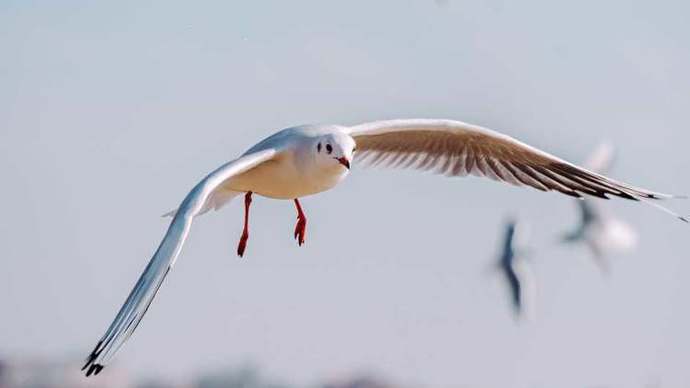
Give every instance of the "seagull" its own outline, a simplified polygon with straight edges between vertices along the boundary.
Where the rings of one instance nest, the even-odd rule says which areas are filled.
[[[194,218],[212,209],[218,209],[236,196],[244,195],[244,226],[237,249],[238,256],[244,255],[249,237],[249,213],[253,194],[275,199],[292,200],[298,212],[294,235],[299,245],[305,242],[307,219],[299,199],[331,189],[347,178],[355,154],[358,161],[368,165],[384,165],[429,170],[450,176],[482,176],[520,186],[529,186],[542,191],[556,191],[572,197],[591,196],[605,198],[612,196],[649,203],[674,197],[625,184],[579,167],[498,132],[458,121],[434,119],[400,119],[371,122],[352,126],[330,125],[304,125],[281,130],[256,144],[239,157],[214,170],[193,187],[175,211],[165,236],[110,326],[87,358],[83,368],[88,376],[99,373],[111,360],[136,329],[177,258],[188,235]],[[658,207],[686,222],[684,218],[663,207]]]
[[[637,241],[637,235],[634,229],[628,224],[611,215],[598,204],[586,199],[576,201],[581,215],[578,227],[563,237],[563,241],[567,243],[584,243],[589,249],[595,263],[605,275],[610,273],[610,264],[606,257],[608,253],[627,252],[635,248]],[[602,143],[593,153],[585,164],[588,169],[599,173],[605,173],[609,171],[613,163],[614,157],[613,147],[607,143]]]
[[[516,316],[520,316],[525,308],[525,305],[531,305],[530,299],[533,299],[534,281],[531,270],[527,267],[526,257],[527,253],[523,247],[526,237],[524,227],[520,225],[514,220],[509,220],[505,226],[502,249],[497,264],[498,268],[504,276],[510,291],[511,301]]]

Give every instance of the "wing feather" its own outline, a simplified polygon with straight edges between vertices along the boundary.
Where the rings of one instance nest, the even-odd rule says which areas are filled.
[[[82,370],[86,370],[86,375],[98,374],[110,361],[135,330],[148,309],[168,273],[173,266],[187,237],[194,217],[207,210],[207,202],[224,182],[234,176],[250,169],[274,157],[276,151],[272,149],[257,152],[243,156],[222,166],[210,174],[194,187],[185,198],[173,218],[164,238],[108,329],[89,356]]]
[[[577,198],[589,196],[607,199],[611,196],[646,202],[677,197],[651,191],[620,182],[568,162],[507,136],[485,128],[451,120],[408,119],[371,122],[350,127],[346,129],[356,142],[358,152],[355,156],[366,164],[431,170],[437,173],[452,176],[474,175],[486,177],[520,186],[528,186],[543,191],[555,191]],[[598,165],[606,164],[610,158],[611,150],[603,150]],[[688,221],[683,217],[676,215],[680,220]]]

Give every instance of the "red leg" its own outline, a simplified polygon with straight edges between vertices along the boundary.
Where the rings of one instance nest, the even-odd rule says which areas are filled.
[[[249,215],[249,211],[252,200],[251,195],[252,197],[252,192],[250,191],[245,194],[245,200],[244,202],[245,206],[244,223],[243,232],[240,239],[238,246],[237,251],[238,256],[242,257],[244,253],[249,235],[248,231]]]
[[[294,200],[298,214],[298,220],[295,229],[294,236],[297,240],[300,246],[305,243],[306,226],[307,220],[298,199],[294,199]]]

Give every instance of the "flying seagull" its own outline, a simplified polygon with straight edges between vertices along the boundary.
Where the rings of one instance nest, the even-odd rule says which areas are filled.
[[[261,141],[239,157],[219,167],[195,185],[180,204],[161,243],[112,323],[88,357],[83,368],[87,376],[99,373],[111,360],[137,327],[178,256],[195,217],[212,209],[218,209],[234,197],[243,194],[245,199],[244,227],[236,253],[243,256],[249,236],[249,210],[253,193],[274,199],[294,200],[298,218],[294,234],[299,244],[304,244],[307,220],[298,198],[332,189],[348,175],[355,153],[358,160],[371,165],[384,165],[429,170],[451,176],[477,175],[521,186],[530,186],[542,191],[556,191],[574,197],[590,196],[606,198],[610,195],[627,199],[652,203],[672,196],[634,187],[586,170],[495,131],[457,121],[429,119],[404,119],[372,122],[353,126],[325,125],[305,125],[282,130]],[[682,220],[688,220],[658,206]]]
[[[579,225],[571,232],[564,236],[563,241],[570,243],[584,243],[589,249],[593,259],[602,272],[606,274],[610,272],[610,264],[606,255],[610,253],[625,252],[631,250],[637,245],[637,234],[631,226],[615,217],[596,203],[587,199],[577,200],[580,216]],[[610,144],[603,143],[596,149],[585,164],[586,168],[597,173],[607,173],[613,164],[614,156],[614,150]]]
[[[527,266],[526,259],[527,254],[524,247],[526,237],[524,227],[514,220],[509,220],[505,226],[501,252],[498,259],[497,266],[503,275],[510,292],[511,301],[516,317],[523,313],[526,304],[530,304],[529,300],[532,299],[534,287],[534,280],[531,271]]]

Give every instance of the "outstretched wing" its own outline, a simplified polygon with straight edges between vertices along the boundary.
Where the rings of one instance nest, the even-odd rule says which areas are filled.
[[[607,198],[611,195],[627,199],[645,201],[687,222],[687,220],[650,201],[674,197],[673,196],[631,186],[577,166],[510,137],[488,129],[458,121],[426,119],[404,119],[372,122],[345,128],[354,139],[357,147],[356,158],[370,165],[385,165],[434,171],[451,176],[463,176],[468,175],[483,176],[520,186],[529,186],[542,191],[554,190],[570,196],[580,198],[585,195],[603,198]]]
[[[220,167],[211,173],[195,186],[185,198],[173,218],[166,234],[161,243],[112,323],[106,332],[88,357],[82,370],[86,370],[86,375],[98,374],[113,357],[135,330],[149,307],[162,283],[179,254],[190,229],[193,218],[204,209],[207,201],[220,186],[229,179],[273,158],[276,154],[274,148],[245,155]]]
[[[511,303],[514,309],[515,313],[519,315],[521,311],[522,303],[521,297],[522,293],[520,280],[511,265],[504,268],[504,272],[508,285],[511,298]]]

